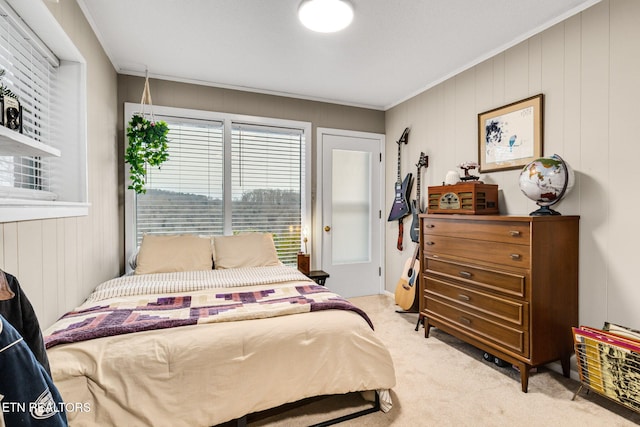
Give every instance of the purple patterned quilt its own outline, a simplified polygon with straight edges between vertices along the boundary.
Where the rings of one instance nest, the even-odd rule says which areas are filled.
[[[172,295],[156,296],[152,295],[132,296],[124,298],[116,298],[100,301],[89,307],[81,306],[78,310],[67,313],[48,330],[44,340],[47,349],[59,344],[78,342],[91,339],[151,330],[198,324],[255,319],[332,309],[352,311],[359,314],[373,330],[372,322],[363,311],[338,295],[329,291],[325,287],[314,284],[304,285],[294,284],[244,292],[217,292],[222,289],[199,291],[180,296]]]

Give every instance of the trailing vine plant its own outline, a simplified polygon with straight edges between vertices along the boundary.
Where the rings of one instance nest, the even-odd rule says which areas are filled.
[[[129,122],[127,129],[128,145],[125,154],[125,161],[129,166],[131,184],[127,188],[134,190],[137,194],[146,193],[146,182],[147,166],[158,167],[168,159],[168,136],[169,129],[167,123],[163,121],[155,121],[152,110],[152,104],[149,85],[148,73],[147,72],[141,103],[140,113],[134,114]],[[151,121],[144,117],[145,104],[149,105]]]
[[[137,114],[132,116],[127,129],[127,135],[129,143],[125,153],[125,162],[129,164],[131,184],[127,187],[139,193],[146,193],[145,185],[146,181],[147,166],[158,167],[169,158],[167,136],[169,129],[167,123],[163,121],[150,121],[142,116]]]

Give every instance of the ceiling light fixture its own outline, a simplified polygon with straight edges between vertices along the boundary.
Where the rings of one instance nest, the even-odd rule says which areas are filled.
[[[298,11],[298,15],[301,22],[308,28],[314,31],[327,33],[340,31],[345,28],[352,22],[354,13],[352,5],[347,0],[304,0],[300,5]]]

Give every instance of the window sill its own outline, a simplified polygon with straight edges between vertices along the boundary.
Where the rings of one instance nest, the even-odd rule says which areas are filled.
[[[41,143],[29,137],[4,127],[0,127],[0,155],[5,156],[29,156],[52,157],[60,157],[61,153],[60,150]]]
[[[60,202],[12,199],[0,199],[0,223],[33,220],[58,218],[84,216],[88,216],[90,203],[68,202]]]

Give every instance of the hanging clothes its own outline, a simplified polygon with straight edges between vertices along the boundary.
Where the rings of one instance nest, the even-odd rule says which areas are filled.
[[[24,340],[17,331],[4,317],[0,316],[0,426],[15,427],[64,427],[68,425],[63,401],[50,376],[36,359]]]
[[[24,339],[26,343],[45,370],[50,376],[50,368],[41,330],[36,314],[31,304],[16,278],[12,275],[0,270],[0,313],[17,331]]]

